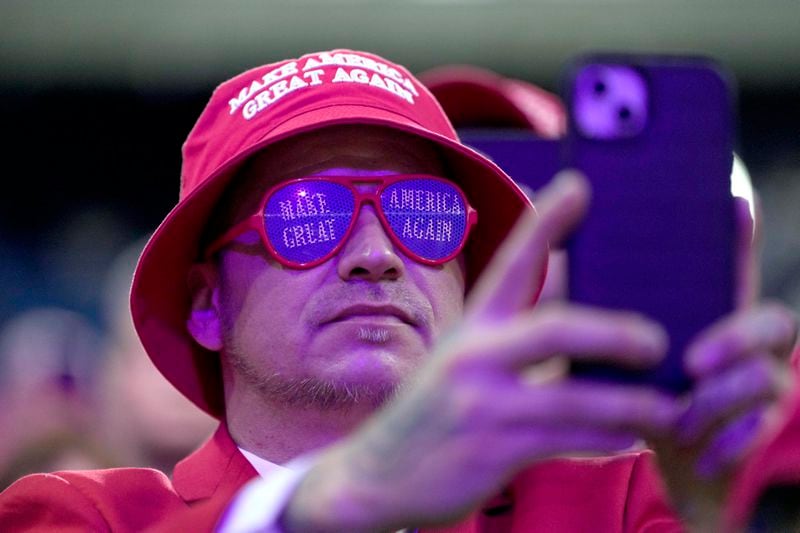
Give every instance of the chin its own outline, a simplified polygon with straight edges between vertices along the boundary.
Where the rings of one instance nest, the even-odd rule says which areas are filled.
[[[376,325],[349,324],[329,329],[317,337],[305,356],[305,376],[324,397],[339,398],[333,403],[359,403],[380,404],[393,397],[397,392],[414,373],[424,359],[427,352],[419,335],[407,328],[384,328]]]
[[[345,356],[328,360],[323,371],[315,379],[321,383],[327,383],[331,392],[351,400],[355,403],[366,402],[373,404],[381,404],[395,395],[397,391],[409,378],[416,368],[407,358],[401,359],[393,351],[373,346],[366,346],[349,350]]]
[[[352,320],[326,327],[315,335],[306,355],[306,361],[321,373],[329,372],[333,375],[348,376],[357,381],[397,379],[403,379],[416,368],[427,350],[418,331],[404,324],[389,323],[383,324],[368,320],[362,321]]]
[[[336,360],[328,360],[325,369],[326,378],[332,381],[354,386],[374,386],[395,388],[407,378],[412,369],[409,360],[398,357],[396,353],[383,347],[365,346],[360,348],[352,349]]]

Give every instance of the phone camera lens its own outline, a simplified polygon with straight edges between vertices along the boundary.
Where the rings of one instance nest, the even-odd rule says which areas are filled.
[[[619,118],[624,121],[628,121],[631,118],[632,114],[630,109],[626,106],[621,106],[620,108],[619,106],[617,113]]]
[[[605,83],[603,81],[599,80],[594,83],[593,90],[596,96],[601,96],[605,94],[607,88]]]

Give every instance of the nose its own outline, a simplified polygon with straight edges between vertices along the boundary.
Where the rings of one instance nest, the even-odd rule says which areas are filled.
[[[363,205],[350,235],[339,254],[338,273],[341,279],[348,280],[360,279],[369,281],[392,280],[398,279],[405,274],[405,266],[403,260],[395,249],[392,241],[386,233],[372,205]]]

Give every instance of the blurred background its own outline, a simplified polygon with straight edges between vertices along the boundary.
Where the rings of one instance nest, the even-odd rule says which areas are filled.
[[[764,295],[784,300],[800,311],[800,103],[800,6],[795,0],[693,0],[661,2],[626,0],[375,0],[214,1],[4,0],[0,5],[0,113],[4,177],[0,205],[0,397],[27,406],[19,412],[0,414],[0,432],[23,435],[34,410],[45,430],[30,430],[46,453],[53,442],[68,443],[92,464],[170,464],[172,447],[191,447],[212,426],[209,420],[190,421],[188,443],[150,443],[133,452],[96,429],[98,419],[124,421],[131,402],[113,376],[120,374],[120,354],[132,344],[124,297],[133,261],[146,233],[153,230],[177,199],[181,144],[216,84],[246,68],[316,50],[344,47],[373,51],[418,72],[442,64],[463,63],[485,67],[557,92],[560,67],[575,53],[597,49],[707,54],[723,62],[738,81],[739,150],[760,193],[764,211]],[[0,448],[0,467],[28,462],[8,442]],[[45,386],[52,392],[49,406],[34,405],[31,400]],[[160,422],[173,429],[152,434],[176,434],[174,417]],[[95,411],[98,401],[109,407],[101,415]]]

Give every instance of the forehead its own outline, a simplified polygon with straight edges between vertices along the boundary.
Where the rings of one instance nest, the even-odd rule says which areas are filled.
[[[269,183],[311,174],[333,168],[353,168],[369,170],[388,170],[400,173],[427,173],[441,175],[443,170],[438,152],[429,141],[395,130],[373,126],[351,125],[332,127],[300,135],[268,148],[251,159],[242,173],[244,180]]]

